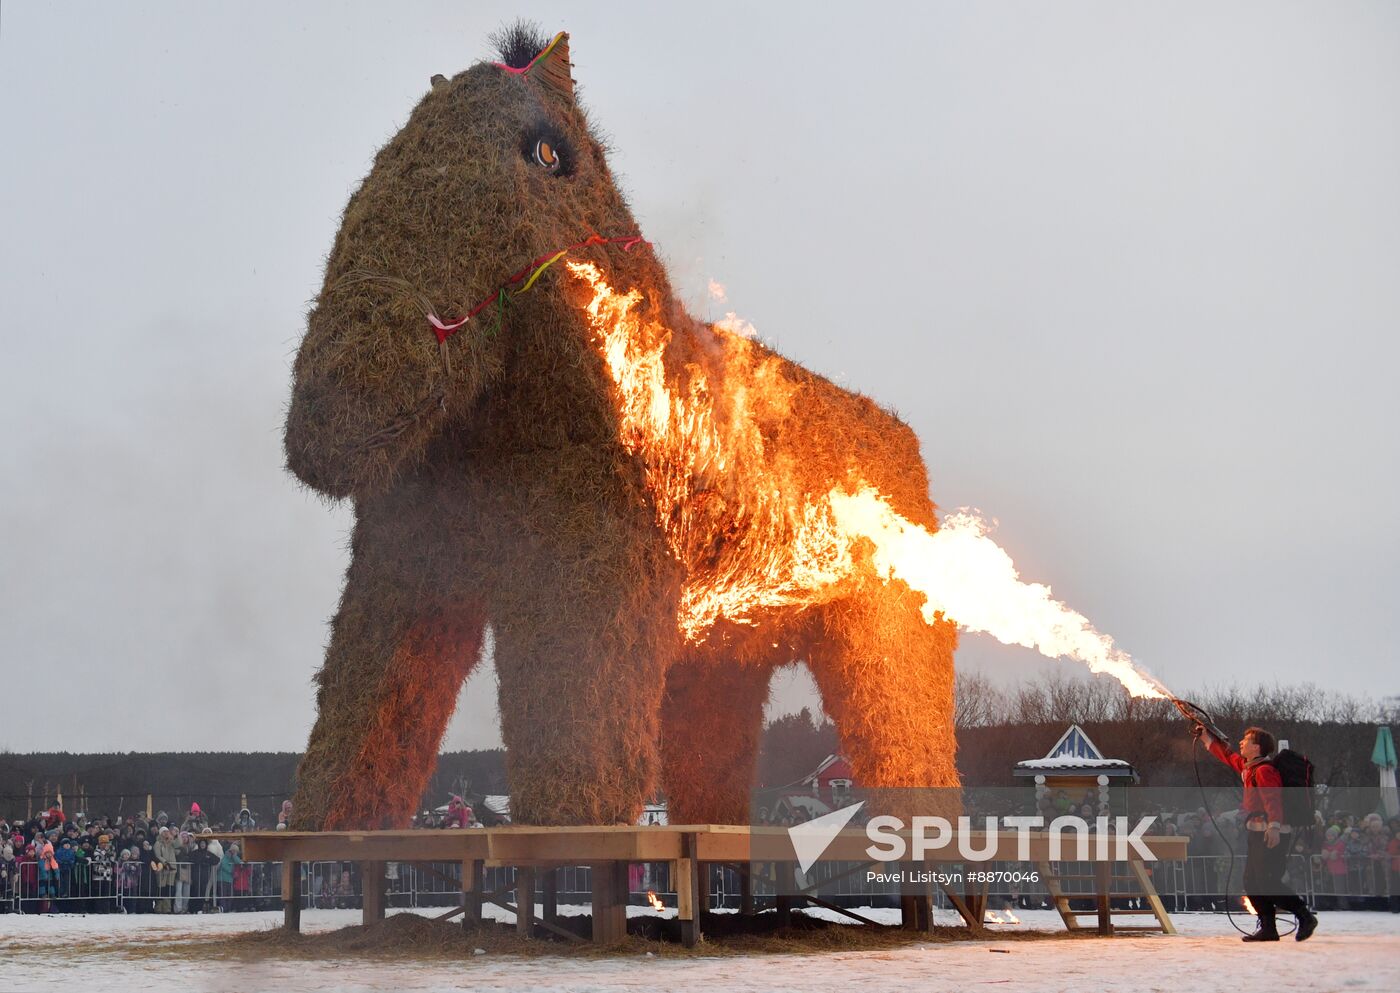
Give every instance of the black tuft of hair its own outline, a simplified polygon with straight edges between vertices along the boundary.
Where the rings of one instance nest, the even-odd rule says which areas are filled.
[[[539,26],[531,21],[521,19],[504,27],[490,35],[489,40],[496,49],[499,61],[512,68],[523,69],[549,44],[549,38],[543,35]]]

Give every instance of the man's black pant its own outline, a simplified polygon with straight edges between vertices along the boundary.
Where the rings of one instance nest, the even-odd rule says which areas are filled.
[[[1266,833],[1261,831],[1248,831],[1247,858],[1243,881],[1244,891],[1254,906],[1262,928],[1274,929],[1276,912],[1280,909],[1298,916],[1307,913],[1306,904],[1283,880],[1287,865],[1287,858],[1293,844],[1293,833],[1282,834],[1278,845],[1270,849],[1266,843]]]

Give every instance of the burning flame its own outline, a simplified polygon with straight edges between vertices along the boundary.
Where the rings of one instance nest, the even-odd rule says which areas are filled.
[[[717,302],[727,302],[727,289],[724,284],[712,278],[708,279],[708,292],[710,297]]]
[[[946,517],[939,531],[931,533],[896,514],[876,492],[868,488],[852,496],[835,491],[828,497],[840,529],[869,538],[875,545],[875,563],[882,573],[902,580],[927,597],[922,614],[931,624],[939,613],[953,619],[965,630],[990,634],[1003,643],[1032,648],[1049,657],[1069,657],[1085,663],[1092,672],[1113,675],[1133,696],[1165,699],[1169,695],[1158,681],[1138,668],[1129,656],[1114,647],[1112,639],[1096,630],[1083,615],[1052,598],[1049,586],[1023,583],[1009,555],[989,538],[987,525],[972,513],[958,513]]]
[[[663,901],[659,899],[654,890],[648,890],[646,896],[651,908],[657,911],[663,911],[665,908]]]
[[[719,619],[750,625],[765,608],[819,604],[838,596],[841,585],[855,574],[852,546],[862,537],[874,544],[874,565],[883,577],[900,579],[924,596],[923,616],[929,623],[946,616],[967,631],[988,633],[1004,643],[1033,648],[1050,657],[1072,657],[1096,672],[1113,674],[1133,696],[1167,698],[1166,689],[1079,614],[1053,598],[1047,585],[1022,583],[1010,557],[989,537],[987,525],[970,513],[951,514],[934,533],[899,515],[873,486],[860,481],[814,497],[784,492],[781,456],[768,452],[758,425],[761,413],[785,413],[791,389],[779,358],[761,350],[746,331],[724,322],[711,329],[713,361],[686,362],[672,354],[672,371],[665,364],[673,330],[639,314],[640,292],[616,293],[591,263],[568,263],[568,269],[594,293],[586,308],[594,335],[617,391],[623,444],[641,458],[658,519],[673,554],[687,569],[677,623],[688,640],[700,642]],[[740,490],[735,480],[774,481]]]
[[[746,320],[737,316],[734,311],[728,311],[724,317],[714,322],[714,326],[719,329],[744,338],[753,339],[757,337],[757,331],[753,324]]]
[[[1242,899],[1244,908],[1247,913],[1251,915],[1257,916],[1257,911],[1248,897],[1243,895]]]

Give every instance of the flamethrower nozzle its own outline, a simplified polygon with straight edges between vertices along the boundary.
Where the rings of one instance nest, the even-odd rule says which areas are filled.
[[[1185,718],[1194,724],[1198,724],[1219,741],[1225,742],[1229,740],[1225,733],[1216,726],[1211,715],[1198,705],[1194,703],[1172,696],[1168,696],[1171,701]]]

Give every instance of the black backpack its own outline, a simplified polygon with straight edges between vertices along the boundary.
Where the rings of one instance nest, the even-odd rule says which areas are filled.
[[[1300,828],[1315,826],[1315,820],[1313,802],[1314,766],[1306,756],[1292,749],[1283,749],[1276,754],[1271,761],[1280,776],[1283,788],[1283,804],[1284,824]]]

